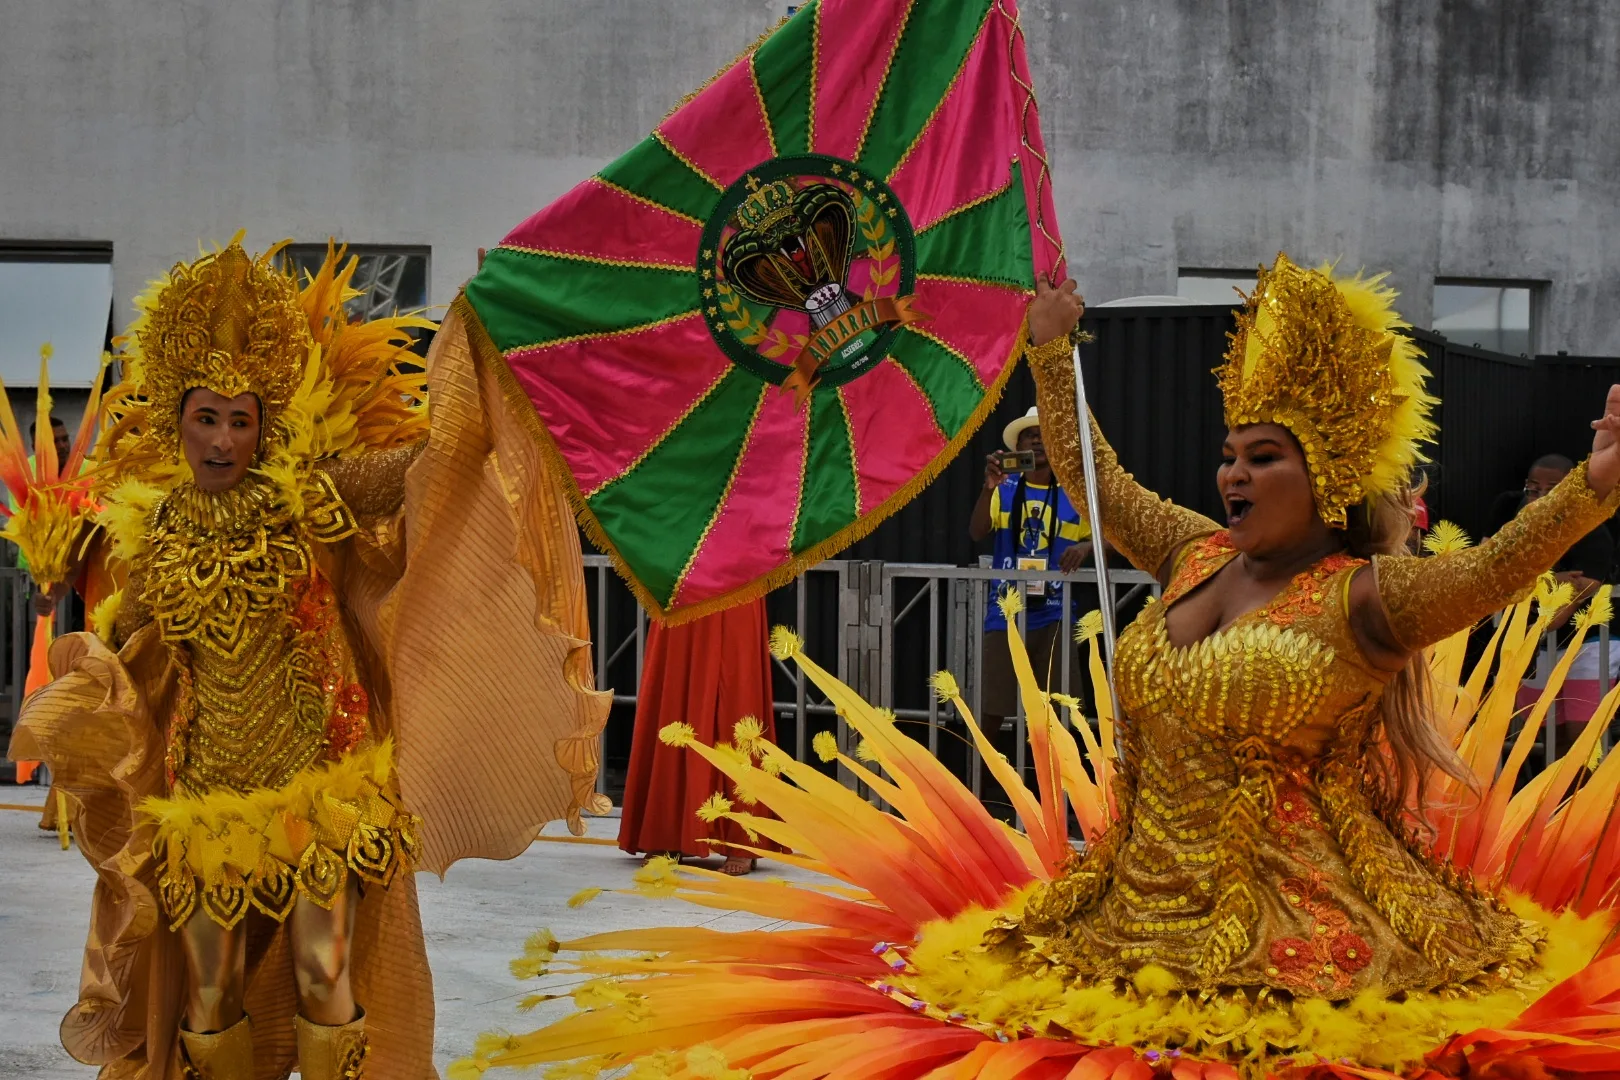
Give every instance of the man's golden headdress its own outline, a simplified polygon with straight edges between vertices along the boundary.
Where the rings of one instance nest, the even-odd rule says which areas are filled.
[[[249,392],[260,401],[262,429],[269,437],[299,386],[313,342],[295,278],[274,266],[275,248],[253,259],[237,242],[188,264],[177,264],[132,332],[135,362],[131,375],[147,404],[150,432],[171,454],[179,451],[178,421],[184,396],[192,389],[205,388],[230,398]]]
[[[277,263],[284,242],[253,258],[243,250],[240,233],[224,248],[177,265],[136,299],[140,315],[121,339],[124,380],[107,394],[102,434],[96,451],[99,492],[145,486],[148,500],[188,474],[179,439],[180,407],[187,391],[201,386],[226,396],[252,392],[262,404],[260,472],[290,491],[315,460],[414,443],[426,435],[425,394],[410,331],[435,327],[430,319],[399,315],[352,323],[344,305],[360,294],[351,285],[358,261],[332,242],[322,265],[302,282]],[[131,529],[145,518],[133,512]]]
[[[1396,293],[1382,283],[1386,275],[1337,279],[1329,267],[1308,271],[1279,254],[1272,268],[1260,268],[1255,292],[1245,301],[1223,365],[1217,369],[1229,428],[1259,423],[1279,423],[1292,433],[1305,452],[1319,515],[1331,526],[1345,527],[1348,508],[1377,496],[1407,489],[1412,468],[1424,459],[1419,446],[1436,434],[1429,414],[1435,401],[1425,390],[1426,371],[1416,341],[1399,331],[1410,327],[1392,308]]]

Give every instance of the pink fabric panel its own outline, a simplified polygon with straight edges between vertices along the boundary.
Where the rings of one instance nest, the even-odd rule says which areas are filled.
[[[503,240],[504,245],[620,260],[632,257],[639,261],[689,268],[695,265],[702,231],[701,226],[630,197],[593,179],[577,186],[557,201],[522,223]]]
[[[715,344],[699,312],[678,321],[644,331],[549,346],[509,355],[507,364],[528,395],[586,496],[621,472],[653,445],[731,365]]]
[[[749,170],[773,157],[763,113],[751,76],[749,61],[744,58],[702,92],[701,96],[680,109],[658,129],[671,146],[723,186],[729,186]]]
[[[853,437],[854,456],[859,470],[859,511],[863,514],[870,512],[918,475],[946,445],[926,398],[894,360],[887,359],[841,387]]]
[[[789,558],[803,464],[807,415],[796,408],[793,393],[770,389],[765,398],[731,490],[671,606],[738,588],[784,564]]]
[[[813,151],[851,160],[872,109],[889,59],[898,41],[904,11],[915,4],[912,18],[927,17],[924,0],[852,0],[842,3],[822,3],[817,13],[819,43],[815,81]]]
[[[1013,345],[1031,294],[1018,289],[919,277],[917,282],[915,307],[931,316],[929,321],[918,324],[919,331],[937,338],[966,356],[976,369],[982,382],[988,386],[997,378]]]
[[[910,217],[915,230],[920,231],[952,210],[1000,188],[1008,182],[1013,158],[1020,153],[1017,116],[1013,103],[1002,88],[1011,86],[1007,68],[1006,22],[993,14],[969,53],[963,73],[945,99],[938,114],[890,182]]]

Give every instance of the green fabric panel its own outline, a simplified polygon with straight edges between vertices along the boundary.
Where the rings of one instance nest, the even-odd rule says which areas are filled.
[[[896,47],[880,96],[875,104],[857,164],[877,176],[887,178],[922,131],[945,96],[983,26],[991,0],[943,4],[912,0],[912,10]]]
[[[853,454],[847,421],[839,395],[833,387],[814,392],[810,408],[807,464],[792,548],[795,553],[803,552],[852,523],[857,517]]]
[[[778,156],[802,155],[810,151],[811,84],[812,80],[818,4],[813,0],[799,9],[792,18],[757,49],[753,59],[755,75],[766,109]]]
[[[764,383],[742,369],[733,367],[672,431],[624,476],[607,484],[587,501],[591,510],[637,578],[661,604],[668,605],[680,575],[716,513],[735,464],[748,439]]]
[[[701,222],[706,221],[718,203],[722,192],[656,138],[650,136],[598,173],[602,179],[644,198]]]
[[[916,272],[977,280],[1034,289],[1033,257],[1025,193],[1018,164],[1011,169],[1011,182],[1006,190],[990,200],[939,221],[915,236]]]
[[[496,346],[504,352],[579,336],[626,330],[695,310],[700,298],[693,271],[613,265],[498,248],[488,252],[482,267],[466,287],[466,294]]]
[[[936,342],[907,328],[898,335],[890,350],[890,356],[915,379],[929,401],[936,421],[948,440],[960,432],[984,397],[985,390],[974,371],[961,359]]]

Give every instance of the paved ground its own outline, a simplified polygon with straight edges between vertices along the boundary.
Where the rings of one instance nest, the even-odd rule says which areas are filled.
[[[436,1062],[440,1068],[468,1052],[477,1033],[495,1028],[526,1031],[564,1010],[566,1001],[524,1015],[514,1012],[515,1001],[526,994],[567,985],[563,980],[518,985],[506,967],[530,932],[548,926],[561,938],[630,926],[703,924],[738,930],[762,928],[767,922],[747,913],[718,913],[673,902],[605,894],[577,910],[566,907],[567,899],[586,886],[625,887],[638,864],[615,847],[540,840],[521,857],[506,863],[467,861],[453,868],[444,882],[428,874],[418,876],[424,929],[437,992]],[[56,1040],[57,1023],[75,999],[92,873],[77,851],[61,852],[54,837],[39,832],[35,813],[0,809],[0,1018],[0,1077],[9,1080],[83,1080],[96,1072],[69,1059]],[[36,786],[0,786],[0,804],[38,804],[44,795]],[[617,819],[592,820],[591,836],[608,839],[616,835]],[[562,835],[561,825],[552,824],[546,834]],[[764,863],[761,873],[777,869]]]

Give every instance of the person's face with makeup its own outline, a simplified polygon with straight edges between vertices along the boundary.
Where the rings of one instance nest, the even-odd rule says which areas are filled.
[[[1289,430],[1278,424],[1255,424],[1229,431],[1222,449],[1223,461],[1216,478],[1227,516],[1227,524],[1234,545],[1245,553],[1256,557],[1280,553],[1310,541],[1321,528],[1304,454]]]
[[[199,491],[219,493],[230,489],[243,479],[253,464],[260,437],[260,405],[255,395],[248,393],[229,398],[201,387],[189,390],[182,401],[180,432],[185,455]]]

